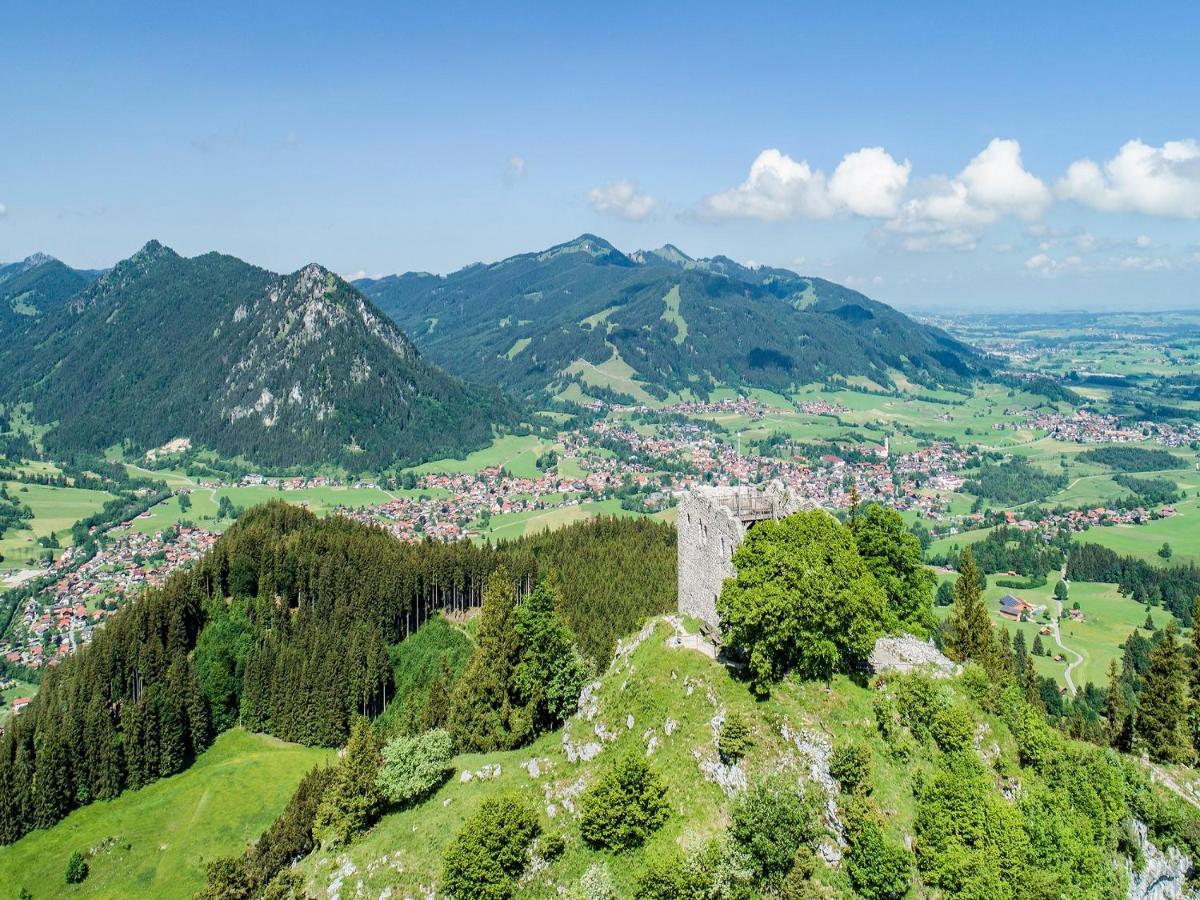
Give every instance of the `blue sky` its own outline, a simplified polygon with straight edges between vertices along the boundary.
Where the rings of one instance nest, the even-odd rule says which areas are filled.
[[[464,4],[171,4],[5,3],[0,72],[0,261],[43,250],[79,266],[108,266],[154,236],[188,255],[216,249],[283,272],[316,260],[344,274],[453,269],[595,232],[627,251],[672,242],[695,256],[719,253],[833,278],[906,308],[1010,309],[1200,307],[1200,67],[1195,54],[1200,4],[901,4],[522,4],[485,8]]]

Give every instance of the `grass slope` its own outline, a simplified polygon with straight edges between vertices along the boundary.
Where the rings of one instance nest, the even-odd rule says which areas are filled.
[[[715,723],[722,714],[738,711],[751,727],[755,745],[742,765],[751,776],[783,770],[807,771],[807,761],[782,735],[782,726],[809,730],[828,739],[852,735],[872,747],[877,799],[888,812],[886,827],[896,841],[912,833],[915,811],[912,795],[913,779],[933,770],[929,754],[901,763],[890,756],[875,726],[872,711],[873,690],[839,676],[828,690],[823,683],[784,682],[766,702],[755,702],[744,684],[708,656],[673,639],[678,634],[672,621],[659,619],[641,633],[642,641],[629,653],[619,652],[608,672],[597,682],[593,715],[581,711],[562,731],[548,734],[522,750],[458,756],[454,775],[425,804],[388,815],[344,852],[316,852],[298,866],[306,896],[327,898],[351,887],[358,895],[375,896],[390,887],[393,896],[418,896],[436,888],[444,849],[462,823],[486,797],[514,788],[528,794],[542,810],[544,830],[565,837],[565,853],[522,884],[521,897],[550,898],[577,884],[591,864],[607,863],[621,897],[631,896],[648,859],[671,846],[693,848],[726,829],[731,801],[703,770],[717,761]],[[618,855],[591,850],[580,839],[577,801],[584,790],[622,752],[645,754],[667,783],[672,816],[643,848]],[[1002,724],[975,710],[1009,760],[1016,756],[1012,740]],[[593,760],[569,762],[563,741],[579,745],[599,740],[603,750]],[[475,775],[486,766],[499,766],[499,775],[485,779]],[[601,742],[599,731],[614,735]],[[536,776],[528,764],[538,761]],[[825,879],[841,878],[824,871]]]
[[[223,734],[187,771],[111,800],[78,809],[51,829],[31,833],[13,845],[0,848],[0,883],[14,898],[22,885],[36,897],[189,898],[203,886],[206,861],[241,851],[248,842],[254,840],[283,808],[306,770],[332,757],[330,751],[301,747],[238,729]],[[64,879],[65,862],[73,851],[99,850],[89,859],[90,875],[82,885],[68,886]]]

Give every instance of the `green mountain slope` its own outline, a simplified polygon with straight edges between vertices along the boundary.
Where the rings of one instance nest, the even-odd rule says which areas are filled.
[[[0,266],[0,334],[25,323],[28,318],[43,315],[55,309],[94,280],[96,273],[72,269],[60,261],[44,254],[35,254],[20,262]]]
[[[746,267],[724,257],[695,260],[673,246],[626,255],[601,238],[588,235],[541,252],[524,254],[488,265],[478,264],[444,277],[414,272],[355,284],[398,322],[435,361],[465,378],[502,385],[526,396],[557,389],[573,378],[635,396],[665,397],[669,391],[704,391],[720,383],[778,388],[835,375],[867,376],[887,384],[895,370],[918,382],[957,383],[976,375],[985,366],[980,354],[937,329],[920,325],[892,308],[842,286],[779,269]]]
[[[32,401],[36,420],[57,423],[45,438],[51,449],[96,451],[121,442],[142,451],[182,435],[203,446],[270,465],[337,463],[354,470],[456,454],[484,445],[492,436],[492,424],[508,414],[498,394],[474,390],[425,361],[404,334],[351,286],[315,263],[284,277],[216,252],[188,259],[153,241],[64,305],[18,330],[0,359],[0,388],[6,398]]]

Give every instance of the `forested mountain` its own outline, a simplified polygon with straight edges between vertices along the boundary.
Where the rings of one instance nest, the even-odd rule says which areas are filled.
[[[99,450],[120,443],[141,451],[181,436],[222,453],[278,466],[332,462],[357,470],[460,453],[488,443],[494,423],[510,415],[498,393],[472,389],[424,360],[408,338],[353,287],[315,263],[284,277],[214,252],[188,259],[153,241],[65,303],[17,330],[0,354],[0,390],[5,399],[32,400],[35,420],[55,424],[45,440],[54,451]]]
[[[625,394],[658,396],[687,388],[701,392],[717,384],[783,387],[836,375],[864,375],[889,384],[891,371],[900,371],[917,382],[955,383],[979,373],[984,362],[977,352],[939,330],[919,324],[891,308],[840,285],[781,269],[746,267],[724,257],[693,259],[673,246],[626,255],[598,236],[584,235],[571,242],[487,265],[475,264],[445,277],[416,273],[357,281],[356,285],[402,326],[432,359],[462,377],[502,385],[526,396],[560,388],[570,378]]]
[[[99,273],[74,269],[54,258],[41,253],[32,255],[21,261],[9,264],[0,264],[0,334],[23,323],[28,319],[52,311],[95,279]]]

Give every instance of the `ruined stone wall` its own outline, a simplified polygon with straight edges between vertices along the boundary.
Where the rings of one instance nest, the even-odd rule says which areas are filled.
[[[745,533],[745,527],[705,491],[692,491],[687,494],[678,506],[677,527],[678,563],[678,607],[680,614],[700,619],[706,632],[715,633],[718,627],[716,604],[724,579],[736,576],[732,561],[733,550],[741,543]]]
[[[680,614],[700,619],[706,632],[716,634],[719,626],[716,605],[724,580],[737,575],[731,560],[734,552],[756,520],[781,518],[801,508],[800,501],[781,484],[776,482],[761,490],[752,486],[699,488],[687,493],[678,505],[677,529],[678,551],[678,609]]]

